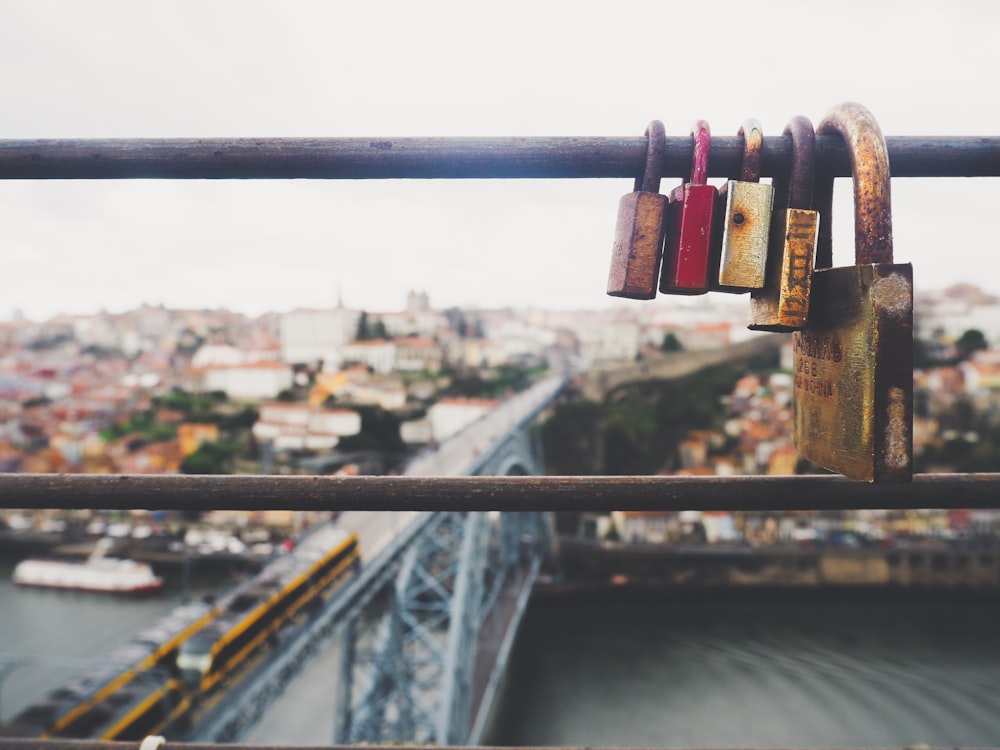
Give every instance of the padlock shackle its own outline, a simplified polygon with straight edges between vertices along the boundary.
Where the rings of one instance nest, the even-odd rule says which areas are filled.
[[[750,118],[745,121],[739,130],[739,134],[744,140],[744,149],[741,167],[740,182],[759,182],[761,174],[761,160],[763,140],[763,133],[761,124],[756,119]]]
[[[789,178],[787,207],[791,209],[811,210],[813,206],[815,175],[815,132],[811,121],[803,116],[795,116],[786,125],[783,134],[792,136],[792,157]]]
[[[663,170],[663,155],[666,145],[665,125],[658,119],[650,122],[646,129],[645,134],[647,138],[647,155],[643,173],[641,177],[636,178],[633,191],[636,192],[659,193],[660,184]]]
[[[893,248],[891,206],[891,181],[887,146],[879,125],[869,110],[856,102],[848,102],[836,106],[823,117],[816,129],[818,135],[841,134],[850,154],[852,169],[855,221],[855,265],[893,263]],[[830,183],[817,188],[817,203],[823,216],[823,221],[829,228],[832,205],[832,177],[824,176],[821,181]],[[831,240],[828,232],[821,232],[820,245],[817,249],[817,268],[822,267],[819,260],[832,256]],[[821,195],[824,205],[819,205]]]
[[[711,142],[710,125],[704,120],[697,120],[692,128],[693,146],[692,169],[690,183],[696,185],[703,185],[707,183],[709,157]]]

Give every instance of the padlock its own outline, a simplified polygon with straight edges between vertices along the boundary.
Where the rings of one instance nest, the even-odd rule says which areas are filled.
[[[693,127],[693,153],[691,179],[671,191],[667,212],[667,228],[659,290],[664,293],[693,295],[702,294],[708,292],[712,219],[718,191],[715,186],[706,184],[710,146],[710,130],[707,122],[699,119]]]
[[[790,121],[783,132],[792,138],[792,160],[788,178],[776,177],[774,181],[776,199],[787,203],[787,208],[773,214],[764,289],[752,291],[748,328],[752,330],[775,331],[790,331],[802,329],[807,321],[814,256],[820,222],[820,212],[812,210],[815,176],[815,135],[811,121],[798,115]]]
[[[744,150],[739,180],[729,180],[720,188],[716,216],[717,227],[713,250],[711,290],[733,293],[744,293],[764,286],[773,197],[772,185],[760,182],[763,131],[758,121],[749,118],[738,131],[744,142]]]
[[[793,335],[794,367],[793,397],[795,442],[799,454],[820,466],[861,481],[908,483],[912,478],[913,313],[912,265],[893,263],[889,161],[885,141],[877,122],[867,109],[853,102],[834,107],[817,126],[817,134],[841,134],[851,156],[855,213],[855,265],[814,271],[807,326]],[[824,191],[824,202],[817,204],[825,224],[829,221],[830,206],[824,203],[831,191]],[[831,257],[821,246],[829,232],[822,232],[817,250],[817,267],[821,257]]]
[[[607,288],[607,295],[642,300],[655,298],[664,241],[664,226],[667,198],[659,192],[662,169],[662,159],[665,146],[665,134],[663,122],[653,120],[646,129],[647,143],[647,155],[643,175],[636,179],[634,191],[623,196],[619,203],[616,231]]]

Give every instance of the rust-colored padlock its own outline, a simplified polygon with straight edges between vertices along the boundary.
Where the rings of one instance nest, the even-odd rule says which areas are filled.
[[[744,123],[739,132],[744,141],[744,150],[739,180],[728,180],[719,191],[716,220],[719,224],[711,268],[713,275],[709,290],[733,293],[744,293],[764,286],[773,197],[772,185],[760,182],[763,133],[758,121],[751,119]]]
[[[814,463],[852,478],[870,482],[909,482],[912,477],[913,323],[912,265],[893,263],[889,160],[885,141],[877,122],[867,109],[853,102],[834,107],[817,126],[817,134],[841,134],[851,155],[855,211],[855,266],[817,269],[813,275],[807,327],[793,335],[794,367],[793,405],[795,442],[800,454]],[[822,232],[816,266],[825,265],[820,259],[832,256],[822,245],[830,232]],[[830,206],[824,202],[833,190],[824,191],[824,201],[818,205],[825,224],[829,221]]]
[[[798,116],[790,120],[783,133],[792,138],[792,158],[789,176],[774,178],[776,199],[787,204],[787,208],[773,215],[764,289],[752,291],[748,329],[768,331],[794,331],[805,327],[809,306],[813,262],[820,222],[820,212],[812,210],[815,176],[815,135],[812,124],[806,117]]]
[[[653,120],[647,128],[647,156],[643,175],[636,179],[634,191],[623,196],[619,203],[616,231],[607,288],[607,295],[644,300],[655,298],[664,241],[664,225],[667,197],[659,193],[662,170],[662,159],[665,146],[665,130],[662,122]]]
[[[703,294],[708,292],[710,252],[712,236],[712,220],[718,189],[706,183],[711,139],[708,123],[700,119],[693,127],[693,154],[691,180],[683,183],[671,192],[667,212],[667,230],[659,290],[664,293],[692,295]]]

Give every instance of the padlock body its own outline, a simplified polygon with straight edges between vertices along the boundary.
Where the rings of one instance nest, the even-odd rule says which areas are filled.
[[[908,264],[877,264],[818,270],[813,274],[808,325],[793,335],[794,361],[793,399],[795,444],[801,456],[825,468],[862,481],[905,483],[912,479],[913,321],[912,265]]]
[[[664,293],[694,295],[707,293],[709,284],[709,267],[714,213],[718,192],[714,185],[686,183],[672,190],[667,211],[667,228],[659,290]]]
[[[748,327],[752,330],[777,331],[792,331],[801,329],[806,325],[809,307],[812,272],[820,218],[817,211],[799,209],[787,209],[775,213],[772,220],[771,237],[763,289],[752,291]]]
[[[643,300],[655,298],[661,262],[664,238],[664,224],[667,202],[667,196],[656,193],[636,191],[623,196],[619,203],[617,222],[607,289],[607,295]]]
[[[735,293],[743,293],[764,287],[773,198],[773,189],[770,184],[729,180],[719,191],[718,208],[716,219],[720,226],[717,235],[719,242],[716,254],[719,259],[717,275],[712,281],[711,290]]]

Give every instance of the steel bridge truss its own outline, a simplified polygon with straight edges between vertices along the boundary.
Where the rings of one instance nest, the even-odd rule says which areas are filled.
[[[344,640],[335,744],[389,742],[463,744],[480,731],[495,692],[498,672],[504,668],[507,651],[503,642],[516,631],[530,588],[548,546],[548,520],[540,513],[452,513],[439,513],[407,551],[374,631]]]
[[[199,742],[233,742],[242,739],[306,666],[340,637],[341,669],[336,699],[330,696],[336,742],[428,742],[460,744],[481,733],[530,591],[542,562],[551,552],[550,514],[523,512],[435,512],[419,514],[326,608],[305,630],[283,645],[252,679],[245,680],[217,711],[192,729],[189,739]]]

